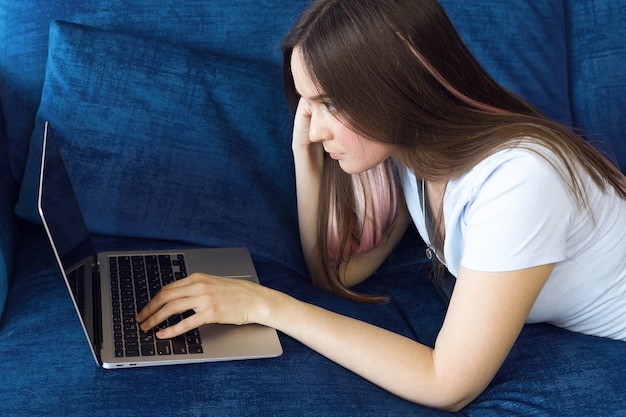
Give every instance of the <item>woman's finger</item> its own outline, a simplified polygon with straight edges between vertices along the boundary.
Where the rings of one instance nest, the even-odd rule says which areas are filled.
[[[189,302],[185,302],[187,298],[197,295],[194,291],[194,279],[188,280],[181,280],[164,287],[149,302],[141,311],[135,319],[140,323],[143,330],[148,330],[161,323],[173,315],[181,313],[190,309],[184,307]],[[184,301],[178,302],[174,303],[174,301]]]
[[[156,333],[156,336],[161,339],[167,339],[175,337],[184,334],[205,324],[204,320],[197,314],[194,314],[173,325],[161,330]]]

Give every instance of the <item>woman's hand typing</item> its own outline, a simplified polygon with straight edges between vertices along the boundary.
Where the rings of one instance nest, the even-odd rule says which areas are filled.
[[[260,302],[260,294],[266,289],[257,284],[241,279],[223,278],[205,274],[197,273],[186,278],[165,286],[142,310],[136,318],[142,330],[147,331],[167,320],[170,316],[192,310],[195,314],[172,326],[157,332],[157,338],[171,338],[185,333],[204,324],[212,323],[231,324],[239,325],[259,322],[258,314]]]

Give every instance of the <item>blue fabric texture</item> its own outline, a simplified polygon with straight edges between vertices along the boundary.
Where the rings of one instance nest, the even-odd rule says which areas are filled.
[[[299,248],[290,144],[289,113],[276,74],[258,63],[241,61],[200,53],[166,44],[63,22],[56,22],[51,25],[48,62],[44,87],[16,213],[33,222],[37,222],[36,201],[44,119],[48,120],[59,143],[88,227],[91,231],[102,234],[180,240],[211,246],[246,246],[254,253],[296,268],[302,265]]]
[[[13,207],[15,202],[16,194],[15,186],[9,171],[9,162],[7,144],[4,135],[4,123],[0,116],[0,224],[0,318],[2,315],[7,296],[12,263],[14,258],[15,242],[16,219],[13,213]],[[0,104],[0,114],[2,114],[2,108]]]
[[[495,80],[531,103],[546,115],[569,126],[571,122],[570,106],[568,90],[568,67],[563,4],[559,1],[543,0],[516,2],[505,0],[498,0],[463,2],[452,0],[439,0],[468,47]]]
[[[152,416],[156,410],[163,416],[210,416],[214,415],[259,416],[283,415],[312,416],[370,415],[375,416],[445,416],[450,414],[406,402],[376,387],[283,334],[279,334],[285,353],[275,359],[113,371],[99,369],[93,361],[45,237],[38,228],[26,229],[22,235],[12,296],[8,300],[1,330],[0,357],[12,359],[0,361],[0,375],[10,383],[0,384],[0,410],[3,415],[48,416],[106,416],[115,415]],[[548,325],[525,326],[518,341],[492,383],[482,395],[457,415],[468,416],[623,416],[626,410],[623,400],[626,395],[624,358],[626,354],[626,344],[564,331]],[[390,295],[391,303],[381,305],[364,305],[342,300],[314,288],[301,276],[286,268],[260,258],[254,259],[262,283],[303,300],[377,325],[432,346],[445,314],[445,308],[426,279],[423,266],[399,266],[393,253],[387,268],[360,286],[359,290]],[[103,247],[156,248],[155,243],[105,239],[99,244]],[[33,339],[21,335],[25,329],[39,337],[32,350],[24,348],[24,343]]]
[[[278,66],[280,61],[280,43],[284,35],[309,0],[244,0],[240,1],[224,0],[187,0],[183,2],[176,0],[160,0],[156,2],[144,0],[52,1],[30,0],[0,0],[0,56],[2,60],[2,76],[0,80],[0,98],[3,103],[12,103],[4,108],[12,171],[15,181],[20,182],[25,168],[30,136],[34,128],[34,116],[39,105],[46,66],[46,59],[48,47],[48,28],[53,20],[64,20],[106,29],[187,48],[245,60],[262,61]]]
[[[567,28],[571,37],[577,40],[570,44],[568,58],[571,65],[568,76],[571,86],[572,113],[576,121],[575,127],[592,142],[615,158],[624,172],[626,172],[626,125],[624,121],[626,113],[626,42],[626,3],[614,1],[598,1],[594,2],[569,0],[565,2],[568,12]]]

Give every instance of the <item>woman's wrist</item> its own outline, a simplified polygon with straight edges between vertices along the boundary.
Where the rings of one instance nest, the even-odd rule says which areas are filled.
[[[318,143],[309,142],[308,144],[304,143],[292,143],[292,150],[294,158],[294,162],[297,170],[301,168],[306,170],[313,169],[320,172],[323,166],[323,147]]]
[[[278,329],[279,330],[284,327],[284,317],[289,308],[290,303],[296,301],[295,299],[281,292],[267,287],[261,286],[257,301],[256,316],[254,322],[259,324]]]

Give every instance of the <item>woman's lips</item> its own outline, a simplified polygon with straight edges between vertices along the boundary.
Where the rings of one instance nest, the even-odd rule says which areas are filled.
[[[325,150],[331,158],[336,160],[340,158],[342,154],[341,153],[331,152],[327,150]]]

